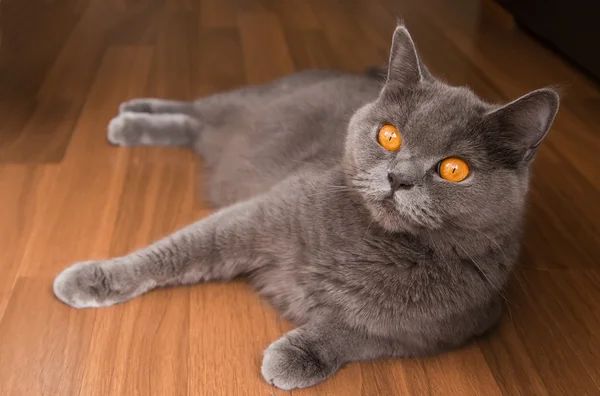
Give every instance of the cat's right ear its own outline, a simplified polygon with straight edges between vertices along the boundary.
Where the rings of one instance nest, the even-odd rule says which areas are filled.
[[[497,140],[510,145],[522,154],[522,158],[528,161],[532,159],[538,147],[548,134],[558,111],[560,99],[557,89],[543,88],[531,92],[508,104],[488,114],[487,117],[496,121],[501,127],[500,133],[495,136]]]
[[[402,25],[398,25],[394,31],[388,66],[387,83],[398,83],[406,87],[412,86],[418,84],[423,80],[424,76],[430,74],[423,67],[418,56],[415,45],[406,27]]]

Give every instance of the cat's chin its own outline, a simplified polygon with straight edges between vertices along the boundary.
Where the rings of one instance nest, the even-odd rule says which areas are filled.
[[[380,226],[388,232],[401,233],[416,233],[423,229],[423,226],[417,223],[409,217],[400,213],[389,201],[385,201],[380,204],[372,204],[368,205],[373,219]]]
[[[408,213],[404,213],[392,197],[386,197],[377,202],[371,202],[367,204],[369,210],[374,221],[380,225],[384,229],[389,232],[404,233],[410,233],[415,234],[431,230],[440,228],[440,224],[431,220],[427,221],[423,219],[416,219]]]

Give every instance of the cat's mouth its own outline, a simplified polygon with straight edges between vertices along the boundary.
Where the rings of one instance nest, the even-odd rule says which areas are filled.
[[[387,195],[381,200],[381,205],[387,210],[397,210],[397,207],[395,202],[394,195],[395,194],[391,193]]]
[[[414,198],[402,196],[398,197],[396,193],[391,192],[384,195],[379,201],[380,213],[379,217],[383,222],[387,224],[387,228],[414,230],[422,228],[428,228],[432,229],[437,228],[441,225],[441,219],[432,212],[426,202],[414,202]]]
[[[408,191],[394,191],[383,186],[387,184],[387,180],[376,188],[366,188],[356,181],[352,180],[354,185],[364,198],[364,201],[374,220],[380,224],[383,228],[393,232],[415,232],[423,228],[433,229],[438,228],[442,225],[442,220],[432,209],[430,199],[422,192],[415,189]]]

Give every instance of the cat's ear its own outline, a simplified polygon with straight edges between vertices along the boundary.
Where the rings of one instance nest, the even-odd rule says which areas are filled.
[[[524,160],[528,161],[533,157],[537,149],[548,133],[551,127],[558,110],[560,98],[558,92],[549,88],[544,88],[533,91],[498,109],[488,114],[488,116],[496,120],[499,124],[502,131],[502,138],[507,138],[511,140],[511,144],[516,145],[516,148],[523,152]]]
[[[423,68],[414,43],[408,31],[404,25],[399,24],[394,31],[391,50],[388,65],[387,82],[393,82],[398,83],[404,86],[412,86],[422,81],[424,74],[429,75],[429,72]]]

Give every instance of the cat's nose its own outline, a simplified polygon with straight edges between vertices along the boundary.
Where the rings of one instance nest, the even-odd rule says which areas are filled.
[[[388,180],[391,188],[393,192],[398,191],[396,190],[402,189],[406,190],[411,189],[414,185],[410,180],[396,173],[389,172],[387,178]]]

